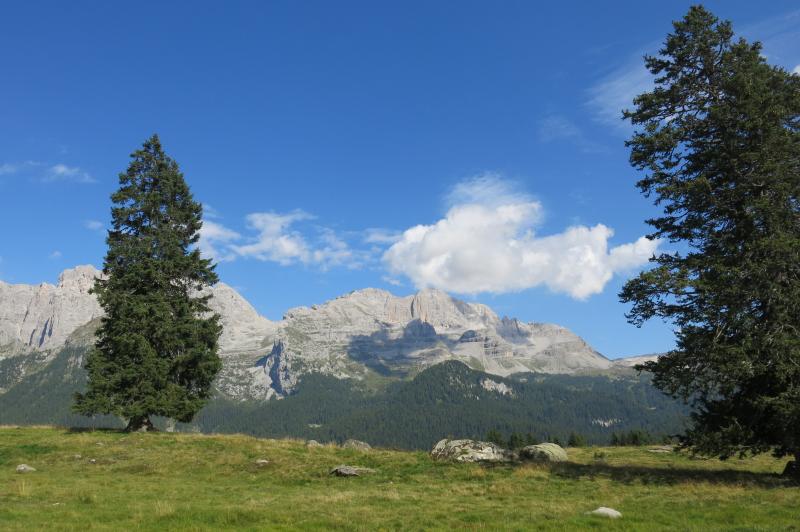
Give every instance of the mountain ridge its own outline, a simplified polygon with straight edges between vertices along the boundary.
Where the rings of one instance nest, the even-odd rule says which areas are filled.
[[[223,331],[219,343],[223,367],[216,385],[221,394],[234,399],[267,399],[289,395],[302,375],[315,372],[343,379],[395,378],[409,376],[441,361],[458,360],[477,370],[503,377],[528,372],[575,374],[586,371],[602,371],[630,366],[623,358],[613,362],[592,348],[587,342],[564,327],[553,324],[522,321],[498,315],[487,305],[462,301],[431,287],[406,296],[397,296],[386,290],[371,288],[355,290],[321,304],[290,308],[280,321],[272,321],[263,316],[231,286],[221,282],[201,292],[210,295],[209,307],[221,316]],[[47,362],[48,357],[66,345],[75,331],[83,331],[73,342],[91,344],[91,336],[85,329],[102,317],[102,310],[89,290],[100,271],[88,264],[62,271],[57,285],[46,283],[35,285],[0,283],[0,360],[14,358],[17,377],[4,379],[14,381]]]

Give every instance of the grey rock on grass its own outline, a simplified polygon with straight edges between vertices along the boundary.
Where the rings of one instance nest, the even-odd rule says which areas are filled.
[[[362,467],[345,465],[339,465],[330,470],[330,474],[341,477],[356,477],[360,476],[364,474],[375,473],[374,469]]]
[[[353,439],[348,439],[343,443],[342,447],[345,449],[352,449],[362,451],[367,451],[371,450],[371,446],[365,442]]]
[[[590,515],[609,518],[612,519],[617,519],[622,517],[622,514],[618,511],[614,509],[606,507],[600,507],[588,513]]]
[[[431,452],[431,456],[436,460],[463,462],[502,462],[511,461],[514,457],[513,453],[500,447],[493,443],[466,439],[455,440],[443,439],[436,444]]]
[[[532,445],[524,447],[520,452],[520,458],[524,460],[529,460],[544,463],[551,463],[564,462],[568,460],[567,452],[559,445],[552,443],[543,443],[545,444]]]

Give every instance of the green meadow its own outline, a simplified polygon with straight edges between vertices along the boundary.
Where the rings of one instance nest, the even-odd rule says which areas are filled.
[[[570,462],[556,465],[498,465],[433,463],[427,453],[376,449],[365,453],[330,445],[308,448],[303,441],[262,439],[247,436],[164,433],[131,434],[111,431],[75,431],[44,427],[0,427],[0,530],[174,530],[275,529],[408,530],[453,529],[476,530],[800,530],[800,488],[779,476],[786,462],[766,456],[725,461],[697,459],[682,453],[651,453],[647,447],[569,448]],[[331,477],[330,468],[342,464],[370,467],[377,472],[357,478]],[[617,521],[585,514],[601,505],[622,511],[623,517]],[[22,462],[37,469],[21,475],[14,470]],[[256,462],[260,458],[270,461],[261,467]]]

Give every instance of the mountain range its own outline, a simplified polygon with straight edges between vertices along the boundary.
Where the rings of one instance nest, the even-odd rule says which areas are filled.
[[[412,377],[427,367],[450,360],[460,361],[475,370],[503,377],[531,372],[549,374],[594,374],[622,370],[644,358],[609,360],[568,329],[554,324],[522,322],[514,318],[500,317],[485,305],[460,301],[437,289],[425,289],[409,296],[396,296],[383,290],[369,288],[352,292],[322,304],[290,309],[279,322],[261,316],[237,291],[221,282],[207,289],[211,309],[220,315],[223,329],[219,344],[223,367],[216,384],[219,395],[232,400],[266,400],[291,394],[303,376],[311,373],[359,381]],[[101,272],[92,266],[80,266],[62,272],[57,283],[33,285],[0,283],[0,393],[45,366],[65,347],[85,347],[91,344],[102,310],[89,290]]]

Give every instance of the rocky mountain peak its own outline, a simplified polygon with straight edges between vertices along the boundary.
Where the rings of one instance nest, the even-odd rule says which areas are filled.
[[[58,289],[75,290],[86,294],[93,285],[96,278],[101,276],[103,273],[92,265],[80,265],[73,268],[65,270],[58,276]]]
[[[372,374],[399,376],[413,374],[425,367],[449,360],[461,361],[476,369],[502,376],[520,372],[571,373],[578,371],[607,369],[613,364],[571,331],[556,325],[522,322],[513,318],[499,318],[488,306],[459,300],[440,290],[427,288],[407,296],[396,296],[385,290],[370,288],[355,291],[321,304],[290,309],[281,321],[273,322],[260,315],[252,305],[234,289],[224,282],[202,291],[210,296],[209,307],[220,315],[223,328],[219,346],[224,365],[216,385],[222,393],[233,398],[265,399],[290,393],[304,373],[317,372],[340,378],[362,379]],[[92,335],[84,326],[102,315],[102,310],[89,290],[100,271],[87,265],[63,271],[57,285],[12,285],[0,282],[0,358],[31,352],[54,352],[64,345],[70,335],[80,329],[87,339]]]

